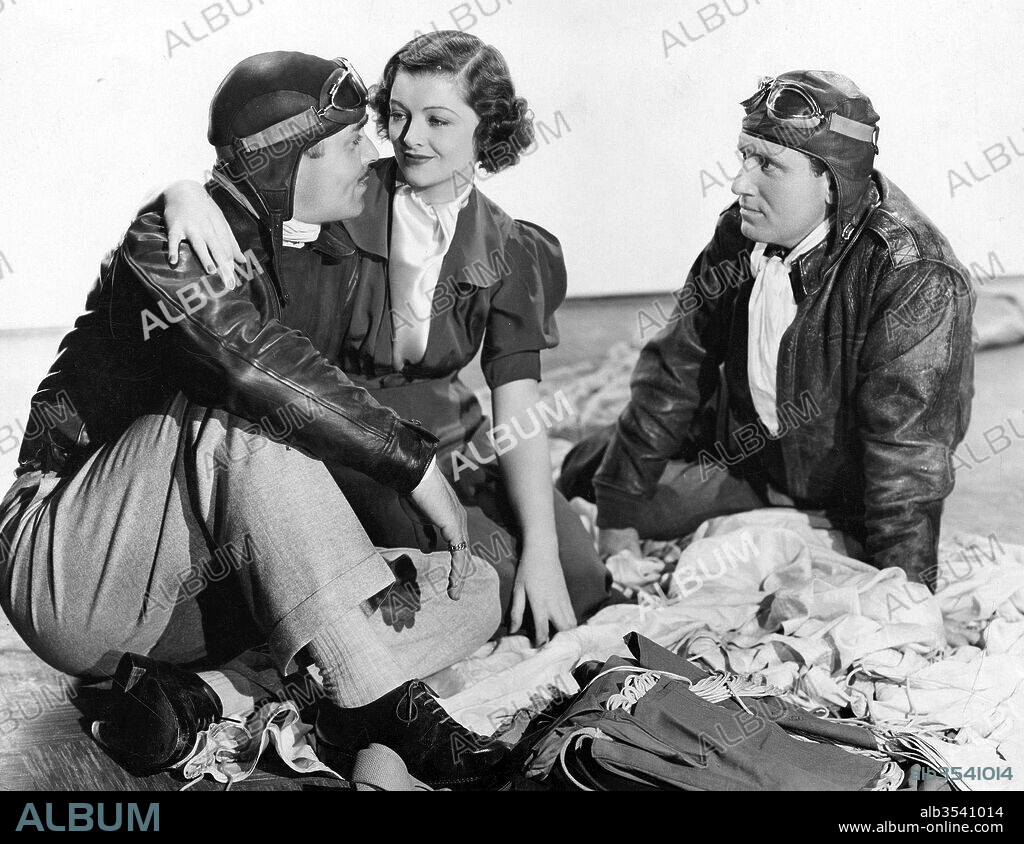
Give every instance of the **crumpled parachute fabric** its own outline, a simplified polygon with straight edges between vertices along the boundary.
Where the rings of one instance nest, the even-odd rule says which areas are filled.
[[[540,709],[551,688],[576,691],[569,672],[582,661],[626,654],[621,638],[631,630],[700,661],[715,671],[761,678],[788,693],[791,700],[813,710],[833,714],[846,707],[879,732],[909,733],[927,741],[935,754],[986,759],[991,766],[1024,766],[1024,547],[1000,545],[993,537],[957,536],[941,545],[935,596],[921,584],[909,583],[902,569],[880,570],[846,555],[841,536],[812,526],[808,515],[784,508],[772,508],[707,521],[679,556],[675,575],[665,597],[642,598],[639,606],[614,606],[602,611],[582,627],[559,634],[540,652],[511,638],[487,647],[446,673],[446,708],[468,727],[490,734],[519,709]],[[975,784],[982,787],[1024,788],[1024,779]]]

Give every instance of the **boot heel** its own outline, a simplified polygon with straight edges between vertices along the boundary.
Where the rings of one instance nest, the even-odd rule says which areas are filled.
[[[121,691],[125,693],[129,692],[147,674],[147,667],[137,664],[136,659],[141,660],[145,658],[132,654],[125,654],[119,662],[113,677],[114,683],[111,691]]]
[[[212,689],[195,674],[168,663],[164,663],[138,654],[126,653],[121,658],[114,673],[107,718],[93,730],[94,737],[114,759],[134,772],[146,775],[177,766],[194,751],[198,733],[223,716],[220,701]]]

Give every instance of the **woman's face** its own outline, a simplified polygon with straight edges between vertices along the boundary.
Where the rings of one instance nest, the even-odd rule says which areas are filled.
[[[453,200],[472,178],[475,168],[476,153],[474,134],[480,119],[465,101],[452,76],[445,74],[411,74],[403,69],[397,73],[392,89],[390,103],[389,138],[394,148],[397,161],[406,182],[428,202],[436,203]]]

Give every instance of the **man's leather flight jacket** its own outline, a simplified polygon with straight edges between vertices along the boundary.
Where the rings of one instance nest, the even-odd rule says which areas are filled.
[[[190,248],[183,248],[177,267],[168,264],[166,233],[159,213],[140,213],[117,250],[104,262],[83,314],[61,344],[59,356],[35,395],[20,455],[19,473],[36,470],[72,473],[101,445],[116,440],[139,415],[159,412],[179,390],[197,404],[228,411],[265,431],[280,432],[285,442],[324,462],[334,461],[356,469],[401,492],[411,491],[419,482],[435,452],[436,438],[413,421],[406,421],[376,402],[323,355],[305,329],[327,307],[338,307],[338,291],[326,291],[315,301],[291,302],[276,267],[271,233],[214,181],[207,188],[227,218],[247,260],[232,290],[216,275],[207,275]]]
[[[863,542],[869,560],[879,567],[901,566],[914,579],[929,582],[934,576],[943,498],[954,488],[953,451],[966,434],[973,391],[972,317],[976,296],[948,241],[894,184],[876,171],[857,230],[845,241],[832,239],[798,259],[790,271],[798,312],[781,343],[777,375],[778,436],[770,436],[753,407],[747,376],[748,306],[753,285],[749,256],[754,243],[741,234],[738,203],[721,214],[713,238],[693,266],[665,325],[643,350],[632,377],[630,398],[594,482],[602,527],[631,527],[631,516],[652,495],[669,460],[700,461],[702,473],[727,471],[749,478],[756,488],[780,490],[800,507],[821,510]],[[701,434],[698,423],[715,400],[722,382],[727,414],[716,435]]]

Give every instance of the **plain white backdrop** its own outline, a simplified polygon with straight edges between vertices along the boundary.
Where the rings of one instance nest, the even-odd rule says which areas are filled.
[[[552,131],[525,163],[480,185],[512,215],[532,220],[559,235],[566,249],[572,297],[675,290],[731,197],[723,173],[732,172],[741,100],[753,91],[758,76],[803,67],[844,71],[872,97],[882,118],[879,165],[947,232],[963,262],[993,268],[993,254],[1008,274],[1024,274],[1024,216],[1019,199],[1024,185],[1024,88],[1020,66],[1024,35],[1024,4],[1010,0],[900,0],[716,0],[294,0],[149,0],[0,0],[0,100],[3,185],[0,202],[0,328],[68,326],[79,312],[103,255],[116,244],[136,209],[155,189],[182,177],[201,179],[214,157],[205,139],[208,101],[223,75],[244,56],[276,48],[350,57],[368,80],[376,78],[388,56],[420,30],[462,28],[496,45],[508,58],[521,93]]]

